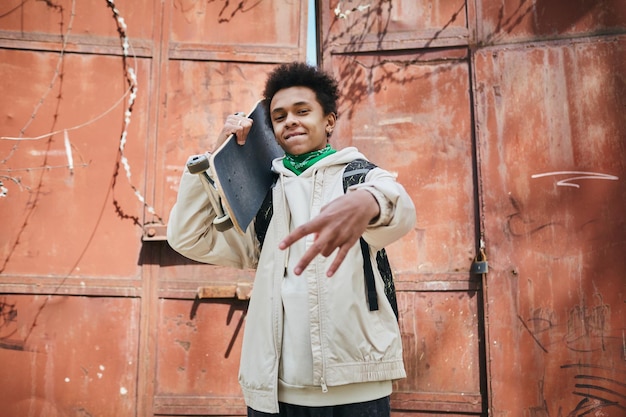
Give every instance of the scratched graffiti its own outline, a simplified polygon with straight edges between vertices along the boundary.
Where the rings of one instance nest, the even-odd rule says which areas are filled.
[[[549,309],[539,308],[532,311],[528,319],[517,316],[523,328],[545,354],[555,354],[561,356],[558,348],[564,348],[573,353],[589,355],[598,352],[611,356],[619,342],[619,338],[611,335],[610,322],[610,306],[604,302],[599,294],[594,294],[597,301],[593,306],[577,305],[569,309],[565,321],[560,324],[557,313]],[[614,367],[593,363],[586,363],[582,361],[577,363],[566,363],[559,367],[567,374],[562,378],[558,378],[571,387],[570,394],[578,400],[572,410],[562,414],[560,410],[558,416],[579,417],[594,415],[610,417],[611,416],[626,416],[626,366],[619,367],[620,362]],[[551,416],[545,401],[542,406],[529,409],[532,415]],[[620,359],[626,359],[626,342],[622,329],[622,338],[624,357]],[[545,381],[541,381],[542,388]]]
[[[577,305],[569,309],[567,323],[560,327],[554,311],[543,309],[535,309],[529,318],[525,319],[518,315],[520,322],[535,342],[544,352],[549,353],[549,347],[556,343],[564,345],[567,349],[573,352],[585,352],[606,351],[610,331],[609,327],[610,319],[610,306],[604,303],[600,294],[595,294],[599,301],[593,306]],[[562,337],[557,339],[557,343],[547,339],[557,333],[563,333]]]
[[[610,310],[608,305],[604,304],[600,304],[591,308],[584,306],[577,306],[570,310],[567,326],[567,333],[564,339],[565,344],[569,350],[581,352],[590,352],[598,350],[606,351],[606,334],[608,334],[608,324],[610,321]]]
[[[580,417],[592,415],[603,416],[626,416],[626,369],[620,370],[599,366],[592,364],[566,364],[560,368],[566,370],[571,369],[575,370],[573,395],[582,398],[573,410],[566,417]],[[612,376],[607,378],[607,375],[617,375],[617,378]],[[619,414],[612,414],[613,411]]]
[[[565,176],[566,177],[557,181],[556,186],[565,186],[569,187],[580,188],[580,185],[574,182],[581,180],[612,180],[614,181],[619,179],[617,176],[601,173],[582,171],[556,171],[531,175],[533,179],[552,176],[557,177]]]

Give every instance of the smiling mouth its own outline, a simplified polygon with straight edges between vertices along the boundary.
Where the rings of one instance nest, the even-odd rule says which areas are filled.
[[[305,134],[304,132],[293,132],[295,133],[291,133],[285,136],[285,140],[288,140],[294,137],[301,136]]]

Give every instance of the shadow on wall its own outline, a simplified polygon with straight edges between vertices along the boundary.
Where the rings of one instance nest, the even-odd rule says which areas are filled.
[[[519,30],[520,26],[527,27],[532,32],[522,36],[529,36],[533,40],[549,38],[565,34],[604,33],[613,29],[622,30],[626,29],[626,3],[621,0],[521,0],[516,6],[506,7],[502,4],[498,10],[494,28],[490,33],[486,33],[480,41],[481,45],[492,45],[501,41]]]
[[[586,32],[605,31],[612,26],[619,26],[620,7],[622,16],[626,15],[626,3],[620,0],[534,0],[534,16],[535,34],[560,34],[572,31],[580,32],[579,25],[589,25],[589,29],[581,29]],[[620,27],[624,28],[623,20]],[[530,2],[526,0],[521,3]]]
[[[440,38],[445,29],[453,25],[466,11],[465,2],[461,2],[460,8],[450,15],[446,23],[437,29],[419,50],[409,49],[404,53],[398,50],[390,50],[385,53],[383,43],[388,39],[392,16],[393,2],[382,1],[363,9],[356,8],[351,11],[358,13],[359,18],[354,20],[341,31],[334,33],[333,29],[343,18],[333,19],[322,40],[321,51],[329,50],[335,42],[345,43],[344,56],[352,62],[340,66],[341,70],[336,76],[341,82],[343,92],[339,111],[340,117],[352,118],[356,104],[362,102],[372,95],[378,93],[390,84],[403,85],[413,83],[414,79],[407,78],[405,67],[426,62],[449,58],[438,53],[438,48],[429,47]],[[436,69],[417,78],[427,78],[450,68]],[[375,53],[371,53],[372,39],[376,41]],[[364,43],[368,43],[367,52],[360,53]],[[386,66],[387,62],[396,65]]]

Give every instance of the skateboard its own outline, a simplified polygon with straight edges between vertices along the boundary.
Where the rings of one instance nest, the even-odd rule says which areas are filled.
[[[271,170],[272,161],[276,158],[283,156],[284,152],[275,139],[273,131],[266,123],[266,113],[264,104],[262,99],[256,103],[248,117],[254,121],[243,146],[238,144],[233,133],[211,156],[203,155],[192,157],[187,165],[190,173],[200,174],[204,183],[218,191],[219,199],[211,197],[211,203],[217,214],[214,223],[218,231],[224,231],[234,227],[239,233],[243,234],[258,212],[268,191],[271,187],[275,180],[275,175]],[[211,170],[212,178],[207,174],[207,170]],[[213,192],[208,195],[214,196]]]

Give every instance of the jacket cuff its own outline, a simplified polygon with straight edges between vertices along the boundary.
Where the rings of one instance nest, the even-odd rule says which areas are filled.
[[[369,224],[369,227],[374,227],[385,226],[389,224],[392,218],[393,213],[393,209],[392,204],[381,191],[378,190],[374,187],[361,184],[350,186],[349,190],[353,191],[359,189],[367,191],[373,196],[378,204],[380,211],[379,215]]]

